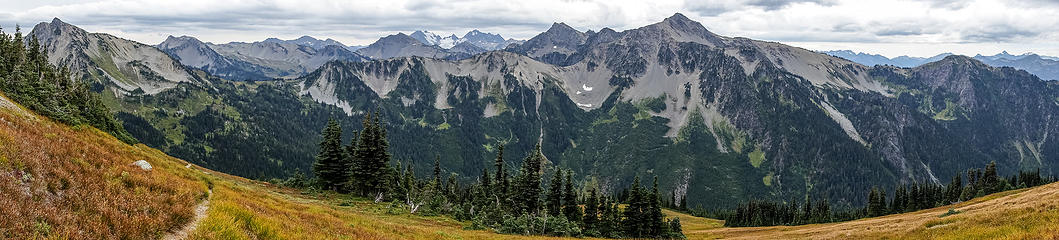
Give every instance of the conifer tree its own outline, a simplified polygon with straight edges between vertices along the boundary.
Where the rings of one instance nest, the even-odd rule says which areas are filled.
[[[816,223],[822,223],[831,222],[831,217],[830,204],[826,198],[819,202],[818,203],[816,209],[813,211],[816,216],[813,222]]]
[[[497,142],[497,147],[498,151],[497,153],[497,157],[495,161],[496,173],[496,181],[497,189],[499,194],[502,198],[506,198],[508,195],[509,185],[509,181],[506,170],[504,164],[503,151],[504,153],[504,145]]]
[[[351,186],[361,195],[374,197],[386,191],[386,182],[388,182],[388,169],[391,156],[388,149],[389,145],[385,128],[381,126],[378,110],[374,115],[370,114],[366,114],[362,124],[364,128],[359,137],[355,153],[353,159]]]
[[[535,213],[540,210],[541,182],[541,166],[544,157],[542,153],[540,144],[537,144],[533,152],[524,159],[517,181],[517,189],[512,193],[517,209],[524,213]]]
[[[1003,188],[1000,183],[998,175],[995,161],[991,161],[986,167],[982,176],[982,183],[984,194],[990,194],[998,192],[1002,190]]]
[[[669,234],[668,238],[677,239],[681,239],[685,238],[685,237],[682,232],[682,225],[679,218],[673,218],[669,223]]]
[[[665,224],[664,216],[661,209],[661,199],[658,188],[658,179],[655,175],[651,192],[648,196],[646,200],[647,201],[644,220],[646,226],[644,230],[650,236],[663,236],[667,230],[667,226]]]
[[[597,225],[598,220],[599,216],[599,201],[596,194],[596,190],[594,188],[589,190],[588,196],[585,200],[584,215],[583,219],[584,227],[587,231],[591,230],[592,231],[599,232]]]
[[[358,146],[358,144],[360,141],[360,131],[353,131],[353,135],[349,144],[344,147],[343,152],[342,165],[344,166],[345,172],[343,179],[341,188],[342,192],[346,192],[353,191],[354,189],[352,178],[353,176],[354,167],[356,163],[355,159]]]
[[[404,181],[407,180],[404,178],[405,170],[402,165],[401,161],[397,161],[394,167],[391,167],[392,171],[391,175],[394,176],[389,188],[391,197],[392,196],[397,200],[405,200],[407,194]]]
[[[332,117],[328,122],[322,133],[322,139],[319,145],[320,150],[313,165],[313,171],[323,188],[336,191],[344,191],[345,187],[343,187],[349,177],[349,166],[346,161],[345,153],[342,147],[341,135],[342,131],[340,125]]]
[[[885,204],[885,195],[879,191],[877,187],[873,187],[869,192],[867,209],[867,215],[872,217],[884,215],[886,211]]]
[[[865,207],[865,212],[867,216],[872,217],[870,216],[875,216],[877,202],[877,198],[876,187],[875,189],[874,187],[870,189],[867,200],[867,204]]]
[[[946,189],[946,204],[955,203],[959,201],[959,196],[961,192],[962,188],[962,181],[960,173],[956,173],[953,177]]]
[[[483,167],[482,172],[482,176],[480,180],[480,184],[482,189],[484,193],[489,193],[494,190],[492,186],[493,182],[489,173],[487,169]]]
[[[569,221],[576,222],[581,222],[582,213],[581,209],[578,205],[577,200],[577,195],[573,188],[573,184],[572,179],[573,172],[571,171],[566,174],[566,179],[564,183],[563,197],[563,213]]]
[[[906,192],[904,185],[900,183],[895,190],[894,194],[894,198],[891,202],[890,207],[890,213],[901,213],[905,211],[905,206],[907,206],[906,199],[907,199]]]
[[[436,155],[435,161],[434,163],[432,183],[436,186],[440,188],[442,183],[441,178],[440,156],[441,155]]]
[[[622,236],[621,234],[624,230],[621,225],[622,223],[621,212],[617,203],[613,200],[609,198],[601,201],[601,207],[602,211],[599,230],[602,236],[612,238],[618,238]]]
[[[640,187],[640,181],[638,176],[636,176],[629,192],[630,195],[628,200],[628,204],[622,213],[624,217],[621,224],[624,228],[625,236],[637,238],[644,236],[645,222],[646,224],[645,218],[643,215],[644,207],[643,205],[645,197]]]
[[[561,213],[562,205],[562,197],[563,199],[562,191],[563,183],[562,170],[557,168],[550,183],[549,189],[546,198],[546,211],[549,216],[557,216]]]

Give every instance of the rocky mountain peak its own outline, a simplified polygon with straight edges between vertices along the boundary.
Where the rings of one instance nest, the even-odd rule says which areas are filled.
[[[485,33],[476,29],[467,33],[463,36],[462,40],[466,41],[475,42],[504,42],[505,40],[501,35],[497,34]]]
[[[681,13],[678,12],[671,16],[663,20],[663,22],[694,22]]]
[[[966,66],[989,67],[978,60],[971,57],[966,56],[962,55],[949,55],[940,60],[935,63],[941,65],[949,65]]]
[[[177,37],[170,35],[164,41],[156,46],[160,49],[174,48],[179,46],[186,45],[206,45],[196,38],[189,36],[184,35],[184,36]]]
[[[581,33],[563,22],[556,22],[552,24],[552,26],[544,33],[553,33],[557,34],[566,33],[570,33],[574,32]]]
[[[76,38],[83,38],[87,36],[88,32],[75,26],[62,21],[58,18],[53,18],[52,22],[41,22],[34,27],[32,31],[33,35],[37,37],[40,42],[47,42],[53,38],[65,35],[80,36]]]
[[[47,24],[54,26],[66,26],[74,28],[80,29],[73,25],[65,22],[60,19],[56,17],[50,22]]]
[[[421,43],[419,41],[403,33],[395,34],[380,38],[379,40],[368,46],[373,46],[378,44],[383,45],[398,44],[417,45]]]
[[[364,48],[358,49],[357,53],[373,59],[386,59],[396,57],[419,56],[443,59],[448,58],[448,52],[444,49],[436,45],[427,44],[410,36],[403,33],[398,33],[381,38],[375,42]]]
[[[658,24],[664,26],[681,35],[688,35],[686,37],[699,38],[706,39],[713,35],[700,23],[692,20],[680,13],[675,13],[674,15],[667,18]]]

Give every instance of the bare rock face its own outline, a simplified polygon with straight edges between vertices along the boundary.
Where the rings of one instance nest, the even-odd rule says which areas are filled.
[[[36,25],[30,35],[35,37],[43,45],[48,47],[47,52],[51,63],[61,67],[67,67],[73,72],[82,74],[79,78],[109,86],[116,86],[117,92],[125,94],[154,94],[176,86],[179,82],[200,82],[181,64],[165,53],[154,47],[102,33],[89,33],[75,26],[65,23],[57,18],[50,22]]]
[[[134,162],[133,161],[132,165],[140,167],[142,170],[147,171],[151,171],[152,169],[152,168],[151,164],[144,160],[139,160]]]

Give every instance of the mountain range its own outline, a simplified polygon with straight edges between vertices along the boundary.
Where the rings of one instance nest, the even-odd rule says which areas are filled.
[[[353,61],[364,61],[370,59],[385,59],[397,57],[419,56],[455,60],[466,58],[476,54],[499,49],[512,43],[521,42],[512,39],[504,40],[500,35],[484,33],[474,29],[462,38],[454,36],[443,38],[426,31],[417,31],[410,36],[401,33],[381,38],[375,43],[367,46],[347,46],[333,39],[320,40],[309,36],[304,36],[291,40],[281,40],[277,38],[269,38],[263,41],[250,43],[234,42],[219,44],[203,42],[191,36],[170,37],[155,47],[170,55],[184,65],[205,71],[215,76],[233,80],[265,80],[273,78],[294,78],[305,74],[332,60]]]
[[[336,60],[355,61],[362,61],[366,58],[350,50],[345,46],[333,40],[319,40],[307,36],[294,40],[280,40],[273,38],[260,42],[247,43],[237,42],[222,44],[204,43],[193,37],[186,36],[178,37],[171,36],[156,46],[185,65],[195,68],[204,70],[214,75],[234,80],[266,80],[270,78],[294,78],[311,71],[328,61]]]
[[[996,161],[1002,173],[1039,168],[1046,173],[1055,173],[1059,146],[1050,133],[1059,131],[1058,86],[1019,69],[989,66],[974,58],[954,55],[914,67],[872,66],[779,43],[713,34],[704,26],[678,13],[657,23],[620,32],[609,28],[581,32],[561,22],[529,40],[491,51],[466,40],[447,49],[403,34],[391,35],[355,52],[333,44],[321,48],[276,42],[212,44],[178,38],[158,46],[171,52],[103,34],[88,33],[57,20],[38,25],[30,35],[49,36],[49,57],[60,66],[68,66],[82,76],[111,75],[117,71],[161,78],[94,78],[102,95],[131,134],[146,144],[199,165],[242,176],[258,178],[278,177],[309,170],[326,119],[335,118],[349,134],[360,128],[360,119],[367,111],[379,111],[386,124],[395,161],[413,166],[425,175],[432,160],[438,158],[445,173],[467,182],[493,163],[499,142],[505,145],[507,160],[515,167],[539,143],[544,151],[547,171],[573,170],[579,185],[613,193],[644,173],[658,177],[660,188],[694,204],[727,207],[748,199],[827,199],[836,205],[859,206],[872,185],[892,186],[897,183],[945,182],[965,169]],[[220,58],[236,68],[245,63],[263,67],[262,76],[286,76],[276,81],[235,82],[215,74]],[[129,86],[163,84],[139,94],[127,94]],[[483,50],[473,54],[452,49]],[[95,37],[90,42],[72,35]]]
[[[309,36],[303,36],[296,39],[288,40],[283,40],[276,38],[268,38],[262,42],[277,43],[288,43],[305,46],[311,47],[315,49],[322,49],[327,46],[336,46],[345,47],[352,51],[360,48],[363,46],[347,46],[335,40],[328,38],[324,40],[320,40]]]
[[[1006,50],[993,56],[986,56],[979,54],[973,57],[978,60],[991,66],[1002,67],[1012,67],[1018,69],[1025,70],[1043,79],[1050,80],[1059,80],[1059,57],[1043,56],[1032,53],[1026,53],[1018,55],[1009,54]],[[952,53],[944,53],[928,58],[901,56],[892,59],[881,55],[858,52],[854,52],[850,50],[823,51],[822,52],[833,56],[840,57],[868,66],[881,65],[891,65],[901,67],[913,67],[940,60]]]
[[[409,35],[409,36],[427,45],[437,46],[446,49],[451,49],[465,42],[482,49],[489,51],[502,49],[510,44],[524,42],[514,39],[504,39],[501,35],[482,32],[478,30],[473,30],[467,33],[462,37],[458,37],[454,34],[446,37],[443,37],[429,31],[418,30]]]
[[[451,60],[461,60],[485,52],[499,50],[512,44],[522,43],[522,41],[511,39],[506,40],[498,34],[492,34],[473,30],[467,33],[461,38],[453,34],[447,37],[442,37],[434,33],[427,31],[418,30],[409,35],[400,33],[384,37],[372,44],[357,50],[357,52],[372,59],[385,59],[415,56]]]

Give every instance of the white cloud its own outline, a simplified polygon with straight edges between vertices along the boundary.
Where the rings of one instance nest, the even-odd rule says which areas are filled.
[[[445,34],[462,34],[474,28],[524,40],[543,31],[553,22],[563,22],[582,30],[596,30],[606,27],[623,30],[653,23],[680,11],[718,34],[776,41],[819,50],[838,48],[877,53],[891,56],[907,54],[925,56],[943,52],[966,54],[998,52],[1002,50],[1036,52],[1058,56],[1059,20],[1059,3],[1047,0],[1018,1],[1014,0],[900,0],[886,1],[864,0],[696,0],[678,1],[588,0],[493,1],[481,0],[332,0],[314,1],[292,0],[184,0],[177,1],[115,0],[80,1],[66,0],[37,1],[0,0],[0,24],[9,27],[15,23],[28,26],[57,17],[90,31],[105,32],[150,44],[158,43],[168,35],[190,35],[211,42],[258,41],[268,37],[293,38],[303,35],[333,38],[348,44],[367,44],[385,35],[423,29]]]

